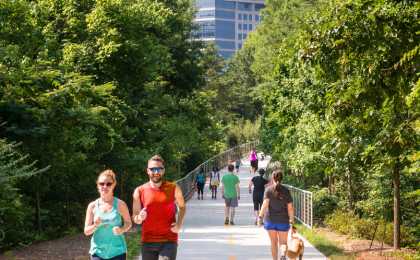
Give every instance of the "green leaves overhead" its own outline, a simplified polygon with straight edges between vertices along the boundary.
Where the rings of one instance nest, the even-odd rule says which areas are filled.
[[[21,220],[30,224],[31,228],[16,229],[16,237],[28,234],[21,242],[31,241],[36,232],[51,237],[75,226],[79,228],[81,219],[88,201],[98,195],[95,186],[96,174],[106,168],[115,169],[118,178],[117,195],[130,204],[132,190],[147,179],[144,168],[148,158],[155,153],[161,152],[167,162],[167,178],[176,179],[219,150],[221,127],[211,120],[215,112],[205,102],[200,89],[205,81],[205,70],[200,64],[203,58],[202,43],[190,41],[192,25],[193,9],[189,1],[50,0],[27,1],[6,0],[0,2],[0,120],[6,124],[0,126],[0,137],[23,144],[17,149],[36,161],[39,168],[50,166],[48,172],[7,184],[20,195],[28,214],[21,214]],[[19,241],[10,240],[4,245],[9,247]]]
[[[418,177],[413,177],[412,172],[419,172],[417,155],[419,148],[418,115],[419,57],[419,3],[415,1],[312,1],[297,0],[293,1],[268,1],[263,13],[264,19],[255,34],[251,34],[245,45],[254,60],[251,67],[260,84],[261,97],[264,105],[262,132],[264,146],[274,152],[274,156],[281,160],[288,169],[297,184],[306,187],[317,186],[328,186],[330,192],[338,196],[341,205],[362,214],[390,219],[393,197],[392,182],[397,183],[418,183]],[[402,196],[414,193],[415,187],[405,184],[400,186]],[[403,203],[402,219],[413,218],[407,205]],[[417,217],[403,223],[414,227],[420,221]]]

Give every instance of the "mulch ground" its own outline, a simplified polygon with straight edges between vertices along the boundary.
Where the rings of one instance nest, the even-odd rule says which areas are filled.
[[[376,241],[373,241],[371,246],[371,240],[363,239],[358,239],[354,238],[344,235],[336,233],[326,228],[317,228],[317,232],[332,241],[335,241],[337,246],[343,250],[346,255],[352,256],[351,258],[358,260],[400,260],[405,259],[401,257],[391,256],[390,254],[393,250],[392,246]],[[409,252],[409,250],[404,250],[404,252]],[[340,257],[339,257],[336,259],[345,259]]]
[[[83,234],[69,236],[55,240],[40,242],[17,250],[9,251],[5,253],[0,255],[0,260],[69,260],[89,260],[89,255],[88,253],[90,245],[90,237],[87,237]]]

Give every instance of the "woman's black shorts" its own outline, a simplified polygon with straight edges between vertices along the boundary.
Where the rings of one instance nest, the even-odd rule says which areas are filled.
[[[253,198],[254,210],[256,211],[260,210],[263,202],[263,199],[264,195],[262,194],[254,194],[256,193],[253,194]]]
[[[253,169],[258,169],[258,160],[254,160],[252,161],[251,162],[251,167],[255,168]]]

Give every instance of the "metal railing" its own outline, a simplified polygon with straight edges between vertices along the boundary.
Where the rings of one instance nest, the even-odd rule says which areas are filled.
[[[299,220],[301,223],[309,228],[312,228],[313,222],[313,207],[312,192],[311,192],[294,187],[289,185],[283,184],[282,185],[286,187],[287,187],[291,194],[293,201],[294,210],[295,218]]]
[[[259,141],[254,141],[237,146],[223,152],[211,158],[199,165],[193,170],[189,172],[186,176],[176,181],[176,182],[181,189],[183,193],[185,200],[187,200],[191,198],[194,192],[194,181],[198,173],[202,168],[207,176],[211,171],[214,165],[220,169],[225,167],[232,161],[243,158],[244,156],[248,154],[251,149],[256,147]]]

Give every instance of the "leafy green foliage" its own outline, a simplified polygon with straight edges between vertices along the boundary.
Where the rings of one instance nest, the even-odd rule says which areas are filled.
[[[375,240],[379,241],[383,241],[388,244],[392,244],[393,240],[393,224],[387,222],[383,220],[377,220],[362,218],[360,218],[353,213],[344,211],[337,210],[327,216],[325,222],[327,226],[341,233],[350,235],[351,236],[359,238],[371,239],[375,234]],[[414,247],[416,246],[416,239],[414,235],[412,230],[410,231],[406,226],[402,226],[402,243],[409,246]]]
[[[261,132],[263,148],[273,153],[274,159],[279,159],[289,175],[287,179],[301,187],[328,187],[328,193],[338,198],[337,205],[352,211],[359,216],[390,221],[394,218],[398,219],[398,209],[393,210],[393,200],[399,200],[395,189],[401,188],[402,224],[412,232],[418,227],[419,217],[412,214],[418,197],[418,152],[419,148],[418,109],[419,28],[418,17],[420,6],[417,1],[316,1],[294,0],[284,2],[268,1],[263,13],[263,22],[246,42],[245,46],[253,60],[251,67],[259,85],[263,107]],[[414,245],[406,240],[406,245]]]
[[[144,169],[148,158],[155,153],[161,153],[167,163],[167,178],[173,180],[183,175],[210,155],[218,152],[223,145],[222,128],[218,120],[214,120],[216,113],[208,103],[210,97],[202,88],[206,81],[206,59],[214,59],[203,51],[202,43],[190,40],[193,12],[190,0],[168,1],[65,0],[13,1],[0,1],[0,119],[6,123],[0,127],[0,137],[22,144],[20,149],[38,164],[39,169],[50,165],[48,172],[16,181],[13,185],[18,188],[15,194],[27,213],[19,218],[32,227],[27,229],[28,236],[41,238],[57,236],[80,225],[87,203],[97,196],[95,182],[98,172],[111,167],[117,174],[116,195],[130,204],[133,189],[147,179]],[[18,241],[7,236],[5,247],[11,246]]]
[[[0,231],[2,246],[3,248],[16,243],[25,241],[28,237],[25,231],[31,227],[25,221],[29,214],[25,206],[24,199],[20,194],[19,190],[16,186],[16,183],[20,180],[45,172],[48,168],[45,168],[39,171],[35,166],[36,162],[28,163],[28,155],[22,155],[18,150],[18,144],[14,143],[8,143],[5,139],[0,139],[0,188],[2,192],[0,194],[0,220],[1,226]]]

